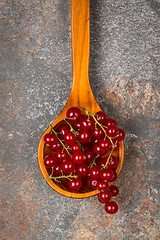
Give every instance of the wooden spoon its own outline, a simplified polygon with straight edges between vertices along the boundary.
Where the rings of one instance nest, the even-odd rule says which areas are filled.
[[[90,0],[71,0],[71,32],[72,54],[72,59],[73,79],[71,92],[68,100],[65,106],[61,112],[55,120],[51,125],[54,127],[66,117],[66,111],[71,107],[82,107],[86,109],[94,114],[98,111],[102,110],[93,95],[89,81],[89,66],[90,44]],[[79,198],[83,198],[92,196],[98,194],[99,190],[94,190],[88,187],[83,187],[81,191],[77,192],[72,192],[66,188],[64,184],[56,183],[51,180],[46,181],[49,185],[49,186],[59,193],[63,195],[68,197]],[[48,178],[50,173],[43,165],[43,159],[47,154],[51,154],[50,149],[46,147],[43,141],[44,135],[50,132],[50,128],[48,128],[41,137],[38,148],[38,161],[41,172],[44,178]],[[124,156],[124,146],[123,141],[120,144],[119,151],[115,152],[115,155],[119,157],[119,163],[116,171],[118,176],[120,172],[123,164]]]

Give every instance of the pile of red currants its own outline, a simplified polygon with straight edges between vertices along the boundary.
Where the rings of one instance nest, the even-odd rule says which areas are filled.
[[[70,107],[66,113],[66,117],[57,129],[56,132],[51,126],[47,118],[46,118],[51,130],[50,132],[44,136],[44,143],[53,151],[53,155],[46,156],[43,163],[45,167],[51,169],[51,173],[49,177],[43,180],[44,181],[51,179],[55,181],[62,181],[65,179],[67,188],[71,191],[77,191],[81,189],[83,185],[89,184],[90,188],[99,190],[98,198],[99,202],[105,204],[105,212],[112,214],[118,212],[118,207],[117,202],[110,200],[119,193],[119,189],[114,185],[109,186],[109,183],[114,182],[117,177],[116,169],[118,164],[118,159],[114,153],[119,147],[119,142],[123,140],[125,136],[124,130],[118,128],[115,119],[108,119],[106,115],[102,110],[94,114],[83,108],[79,107]]]

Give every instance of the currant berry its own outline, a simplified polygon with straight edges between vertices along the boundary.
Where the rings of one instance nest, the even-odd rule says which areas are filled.
[[[82,144],[84,144],[89,142],[91,138],[91,133],[88,131],[84,130],[80,130],[78,136],[77,135],[78,141]]]
[[[92,116],[90,116],[84,115],[86,116],[82,116],[80,120],[80,125],[82,130],[83,129],[87,131],[89,131],[93,130],[95,126],[95,122]]]
[[[92,179],[96,179],[100,178],[100,167],[98,166],[92,166],[94,167],[90,168],[89,173],[90,171],[90,176]]]
[[[99,126],[95,126],[97,127],[93,129],[92,132],[93,137],[97,139],[101,139],[104,138],[105,134],[101,127],[98,125]]]
[[[113,172],[113,179],[112,177],[111,182],[114,182],[117,178],[117,173],[115,171],[111,171]]]
[[[97,155],[101,156],[105,155],[106,151],[103,149],[102,148],[100,144],[99,143],[98,141],[97,143],[93,144],[92,149],[95,155]]]
[[[76,173],[80,176],[87,176],[89,170],[87,164],[85,163],[80,164],[82,165],[77,165],[76,168]]]
[[[109,139],[107,138],[105,139],[100,139],[99,142],[100,146],[103,150],[108,151],[111,146],[111,143]]]
[[[61,168],[63,172],[68,174],[72,173],[75,168],[75,164],[73,163],[74,162],[69,159],[65,160],[67,161],[62,162],[61,167]]]
[[[64,149],[59,149],[55,152],[55,156],[58,162],[60,163],[67,159],[68,158],[68,154],[66,150]]]
[[[113,141],[113,146],[112,144],[110,148],[111,150],[114,149],[114,151],[118,150],[119,148],[119,141],[118,143],[115,139],[111,140]]]
[[[63,135],[63,139],[65,143],[69,145],[73,145],[76,141],[76,139],[75,135],[71,132],[67,132]]]
[[[107,127],[106,132],[107,136],[112,137],[116,137],[118,129],[116,125],[111,125]]]
[[[75,164],[82,164],[86,159],[86,158],[85,154],[81,151],[78,151],[74,153],[73,152],[72,159]]]
[[[57,160],[55,156],[52,156],[51,155],[47,156],[44,160],[43,163],[46,168],[52,168],[53,167],[57,164]]]
[[[106,114],[102,111],[97,112],[95,115],[94,115],[96,119],[100,124],[104,124],[107,119]]]
[[[102,191],[106,192],[109,188],[109,186],[108,182],[106,182],[103,180],[99,179],[97,183],[97,189],[100,191]]]
[[[80,147],[81,146],[77,143],[75,143],[71,146],[72,145],[67,145],[66,147],[69,152],[73,154],[73,153],[81,150]]]
[[[57,130],[58,135],[62,140],[63,138],[63,137],[66,132],[70,132],[70,128],[69,125],[65,124],[61,125],[60,125]]]
[[[78,190],[82,187],[82,183],[81,178],[77,177],[78,178],[72,178],[72,179],[67,181],[67,185],[69,189],[74,191]]]
[[[69,123],[73,124],[79,120],[81,116],[81,112],[79,108],[77,107],[72,107],[68,109],[66,114],[67,120]]]
[[[100,192],[98,195],[98,199],[102,200],[100,201],[104,203],[105,203],[111,200],[111,195],[110,191],[106,191],[104,192]]]
[[[90,187],[93,189],[97,189],[97,187],[98,179],[91,179],[90,182]]]
[[[119,193],[119,188],[117,186],[113,185],[112,184],[109,188],[109,190],[111,193],[111,194],[113,197],[118,195]]]
[[[107,202],[105,205],[105,211],[110,214],[113,214],[117,212],[118,210],[118,206],[116,202],[112,201],[111,202]]]
[[[57,136],[53,133],[49,133],[45,135],[43,139],[45,144],[52,146],[53,145],[57,143]]]
[[[60,176],[61,174],[61,169],[62,171],[61,166],[61,164],[57,164],[56,166],[55,164],[54,171],[54,175],[56,176]]]
[[[103,124],[107,127],[112,125],[116,125],[117,127],[117,122],[113,119],[107,119],[107,121]]]
[[[92,150],[88,149],[83,151],[85,152],[84,153],[86,157],[86,163],[89,164],[92,162],[95,156]]]
[[[101,179],[106,181],[110,181],[108,182],[112,181],[114,174],[112,170],[110,169],[102,169],[100,175]]]
[[[112,154],[108,162],[108,167],[109,169],[113,169],[117,167],[118,163],[118,161],[117,157],[116,157],[113,155]],[[108,159],[108,158],[107,157],[107,159]]]
[[[118,141],[122,141],[125,137],[125,133],[123,129],[118,129],[118,133],[116,137],[117,142]]]
[[[50,148],[54,151],[58,150],[58,149],[62,148],[62,144],[59,142],[58,142],[55,144],[50,146]]]

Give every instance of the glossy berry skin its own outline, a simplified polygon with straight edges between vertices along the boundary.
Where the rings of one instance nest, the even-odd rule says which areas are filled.
[[[66,161],[62,162],[61,167],[62,171],[65,173],[69,174],[73,172],[75,168],[75,165],[72,160],[68,159]]]
[[[110,149],[112,150],[114,147],[114,151],[115,151],[119,149],[119,141],[118,143],[115,139],[111,140],[113,141],[113,145],[111,145]]]
[[[97,189],[97,187],[98,179],[91,179],[90,182],[90,187],[93,189]]]
[[[82,144],[84,144],[89,142],[91,138],[91,133],[88,131],[84,130],[80,130],[78,136],[77,135],[78,141]]]
[[[72,145],[76,142],[76,138],[74,134],[71,132],[66,132],[63,137],[63,139],[65,143],[65,144]]]
[[[123,129],[118,129],[118,133],[116,137],[117,142],[118,141],[122,141],[125,137],[125,133]]]
[[[50,148],[54,151],[58,150],[58,149],[62,148],[62,144],[59,142],[58,142],[55,144],[50,146]]]
[[[108,162],[108,167],[109,169],[113,169],[117,167],[118,163],[118,161],[117,157],[116,157],[113,155],[112,154]],[[108,159],[108,158],[107,157],[107,159]]]
[[[111,146],[111,141],[107,138],[105,139],[101,139],[99,140],[99,144],[102,149],[106,151],[108,151]]]
[[[105,205],[105,211],[110,214],[113,214],[117,212],[118,210],[118,206],[116,202],[112,201],[111,202],[107,202]]]
[[[88,167],[86,163],[82,163],[81,165],[77,165],[76,168],[76,172],[78,175],[84,177],[82,176],[87,176],[87,175],[89,171]]]
[[[112,125],[116,125],[117,127],[117,122],[113,119],[107,119],[107,121],[103,124],[107,127]]]
[[[61,164],[57,164],[56,166],[55,164],[54,170],[54,174],[55,176],[59,176],[63,174],[61,172],[62,168],[61,170]]]
[[[55,134],[53,133],[49,133],[45,135],[43,139],[45,144],[50,145],[50,146],[56,144],[57,142],[57,138]]]
[[[113,177],[111,181],[112,182],[114,182],[117,178],[117,173],[115,171],[111,171],[113,172]]]
[[[73,129],[77,131],[79,131],[81,127],[80,122],[80,120],[76,122],[73,124]]]
[[[104,191],[105,192],[109,189],[109,185],[107,181],[106,183],[104,180],[99,179],[97,185],[97,189],[100,191]]]
[[[110,169],[102,169],[100,175],[101,179],[105,181],[112,181],[114,174],[112,170]]]
[[[107,150],[102,149],[102,148],[99,143],[98,141],[97,143],[93,144],[92,149],[95,155],[97,155],[101,156],[105,155],[106,151]]]
[[[89,116],[89,118],[86,114],[85,116],[82,116],[80,120],[80,125],[81,129],[83,129],[87,131],[89,131],[93,130],[95,126],[95,122],[93,118],[94,117]]]
[[[106,132],[107,136],[112,137],[110,138],[115,137],[116,137],[118,130],[117,126],[115,125],[111,125],[107,127],[109,128],[106,129]]]
[[[106,115],[103,111],[99,111],[94,115],[96,119],[100,124],[104,124],[105,123],[107,119]]]
[[[65,124],[64,124],[60,126],[59,126],[57,130],[57,131],[59,138],[63,139],[63,137],[66,132],[70,132],[70,128],[69,125]]]
[[[85,152],[84,153],[86,157],[86,163],[89,164],[92,162],[95,156],[92,150],[88,149],[83,151]]]
[[[80,145],[78,143],[74,143],[71,147],[71,145],[67,145],[66,147],[71,154],[73,154],[75,152],[80,151]]]
[[[74,178],[70,179],[73,181],[68,180],[67,183],[67,185],[69,189],[74,191],[78,190],[82,187],[82,183],[81,178],[77,177],[78,178]]]
[[[111,195],[110,191],[104,191],[106,192],[101,192],[98,194],[98,198],[102,201],[101,202],[105,203],[111,200]]]
[[[53,167],[57,164],[57,160],[55,156],[52,156],[51,155],[47,156],[44,160],[43,163],[46,168],[52,168]]]
[[[86,158],[85,154],[81,151],[78,151],[74,153],[73,152],[72,159],[75,164],[82,164],[86,159]]]
[[[92,179],[96,179],[100,178],[100,167],[98,166],[92,166],[94,167],[90,168],[89,173],[90,171],[90,176]]]
[[[117,186],[113,185],[112,184],[109,188],[109,190],[111,193],[111,194],[113,197],[118,195],[119,194],[119,190]]]
[[[73,124],[79,120],[81,116],[81,112],[79,108],[77,107],[72,107],[68,109],[66,113],[67,121],[71,123],[72,124]]]
[[[59,149],[55,152],[55,156],[58,162],[60,163],[67,159],[68,157],[68,153],[65,151],[67,150]]]
[[[104,138],[105,134],[101,127],[97,125],[96,128],[95,127],[92,131],[92,136],[97,139],[101,139]]]

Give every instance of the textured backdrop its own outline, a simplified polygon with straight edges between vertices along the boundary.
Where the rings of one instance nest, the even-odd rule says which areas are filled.
[[[43,114],[45,112],[51,122],[59,114],[66,102],[70,92],[72,79],[70,9],[70,0],[15,0],[11,1],[1,0],[0,5],[1,10],[0,21],[0,65],[1,91],[0,95],[1,103],[1,146],[0,150],[1,156],[1,228],[0,239],[7,240],[101,240],[160,240],[158,225],[158,168],[159,147],[158,143],[159,133],[159,113],[158,109],[159,95],[158,84],[160,33],[158,27],[160,26],[159,9],[160,1],[144,0],[91,0],[91,45],[90,68],[90,80],[93,92],[102,109],[111,117],[116,119],[118,123],[126,132],[125,146],[126,151],[123,169],[117,181],[120,191],[117,201],[119,205],[119,212],[112,216],[106,214],[102,205],[98,203],[97,196],[81,200],[66,198],[53,191],[46,183],[41,183],[42,178],[37,161],[37,147],[41,135],[47,127]]]

